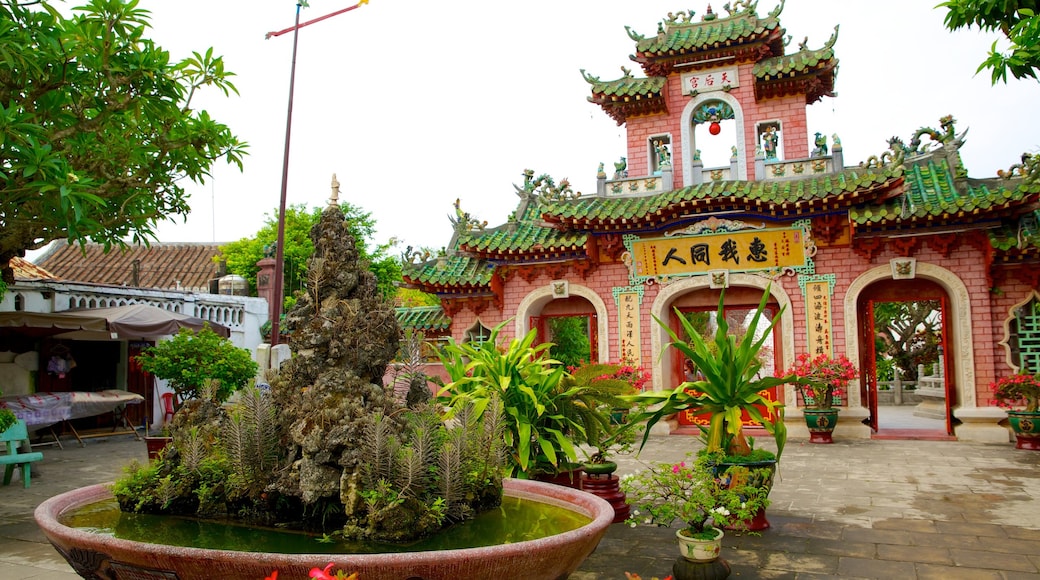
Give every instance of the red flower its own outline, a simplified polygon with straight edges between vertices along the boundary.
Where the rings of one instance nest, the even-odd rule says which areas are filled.
[[[782,374],[776,376],[788,376],[792,375],[811,381],[810,383],[797,385],[808,405],[829,409],[832,398],[843,396],[849,381],[858,377],[858,371],[853,363],[843,354],[834,359],[824,353],[813,358],[809,353],[802,353],[797,358],[794,365]]]
[[[334,564],[330,562],[324,569],[313,568],[310,570],[309,577],[320,580],[335,580],[335,576],[331,576],[331,570]]]
[[[278,575],[278,571],[274,570],[271,574],[271,575],[266,577],[264,580],[277,580]]]
[[[1004,377],[990,384],[990,388],[994,395],[995,403],[1002,408],[1011,409],[1019,407],[1024,407],[1026,411],[1036,412],[1040,406],[1040,375],[1035,375],[1021,373]]]

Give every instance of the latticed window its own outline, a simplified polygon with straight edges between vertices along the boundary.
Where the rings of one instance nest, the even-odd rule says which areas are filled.
[[[1012,318],[1009,324],[1009,334],[1008,345],[1011,350],[1011,359],[1019,365],[1021,371],[1032,373],[1040,373],[1040,299],[1035,293],[1029,301],[1014,309]]]
[[[486,327],[478,321],[466,331],[466,342],[472,343],[476,346],[482,345],[490,338],[491,330]]]

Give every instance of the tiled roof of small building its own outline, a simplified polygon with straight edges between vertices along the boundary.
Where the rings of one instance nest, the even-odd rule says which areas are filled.
[[[124,250],[114,246],[108,253],[101,244],[87,243],[84,248],[63,242],[56,242],[36,260],[37,264],[64,280],[79,282],[148,288],[189,290],[209,292],[209,281],[216,276],[216,266],[212,258],[219,255],[219,243],[153,243],[149,247],[131,246]],[[135,261],[137,265],[135,279]]]
[[[403,328],[409,328],[429,332],[443,332],[450,328],[451,320],[440,306],[424,306],[422,307],[396,308],[396,316],[399,323]]]
[[[41,267],[20,257],[12,257],[10,260],[10,265],[16,280],[56,280],[57,278],[52,273]]]

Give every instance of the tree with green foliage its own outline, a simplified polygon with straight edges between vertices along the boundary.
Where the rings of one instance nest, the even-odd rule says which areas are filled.
[[[590,361],[591,355],[591,346],[589,334],[589,318],[586,314],[579,316],[567,316],[551,317],[547,321],[552,344],[549,355],[566,367],[577,366]]]
[[[136,360],[144,370],[161,379],[167,380],[177,395],[178,402],[199,397],[211,381],[218,381],[213,396],[218,404],[227,400],[233,393],[257,375],[258,366],[253,360],[249,351],[236,346],[229,340],[220,336],[206,326],[198,332],[185,328],[171,338],[145,350]]]
[[[937,362],[941,338],[942,313],[939,301],[933,300],[889,302],[879,302],[874,305],[875,348],[876,356],[875,364],[882,368],[884,364],[879,362],[886,354],[900,371],[901,379],[913,381],[917,379],[917,365]]]
[[[214,88],[228,95],[236,90],[222,61],[210,49],[175,63],[167,52],[143,35],[149,26],[148,11],[137,8],[137,0],[90,0],[66,18],[47,2],[0,1],[0,254],[0,269],[6,281],[14,280],[9,260],[62,237],[74,242],[94,241],[108,247],[125,244],[127,239],[140,244],[155,239],[155,226],[168,218],[188,215],[189,207],[183,184],[186,179],[201,184],[217,159],[241,166],[247,145],[209,114],[192,106],[193,97],[204,88]]]
[[[1006,83],[1009,71],[1015,79],[1036,78],[1040,66],[1040,0],[949,0],[938,5],[947,9],[945,24],[950,31],[975,26],[986,32],[1000,31],[1010,43],[1006,51],[999,51],[995,40],[987,57],[977,70],[991,69],[991,81],[994,85],[999,81]]]
[[[311,229],[320,219],[322,208],[308,210],[304,204],[296,204],[286,208],[284,243],[285,275],[284,294],[287,299],[305,288],[307,276],[306,264],[315,249],[310,236]],[[347,221],[348,227],[354,238],[361,259],[368,262],[370,270],[376,275],[380,292],[386,297],[394,297],[397,282],[401,281],[401,267],[398,259],[387,254],[391,244],[368,246],[375,232],[375,221],[370,213],[348,202],[342,202],[340,206]],[[221,251],[227,263],[228,271],[246,278],[255,291],[258,270],[257,262],[273,251],[277,238],[277,209],[266,216],[265,224],[255,235],[221,246]]]

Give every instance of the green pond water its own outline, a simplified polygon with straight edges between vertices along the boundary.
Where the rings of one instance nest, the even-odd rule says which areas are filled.
[[[453,526],[435,536],[406,545],[348,542],[337,541],[330,543],[318,541],[320,536],[299,532],[239,525],[227,522],[120,512],[114,499],[90,504],[62,515],[62,523],[67,526],[131,541],[187,547],[257,552],[286,553],[376,553],[428,551],[479,547],[533,540],[575,529],[589,523],[590,519],[573,511],[545,503],[506,496],[500,508],[485,512],[470,520]]]

